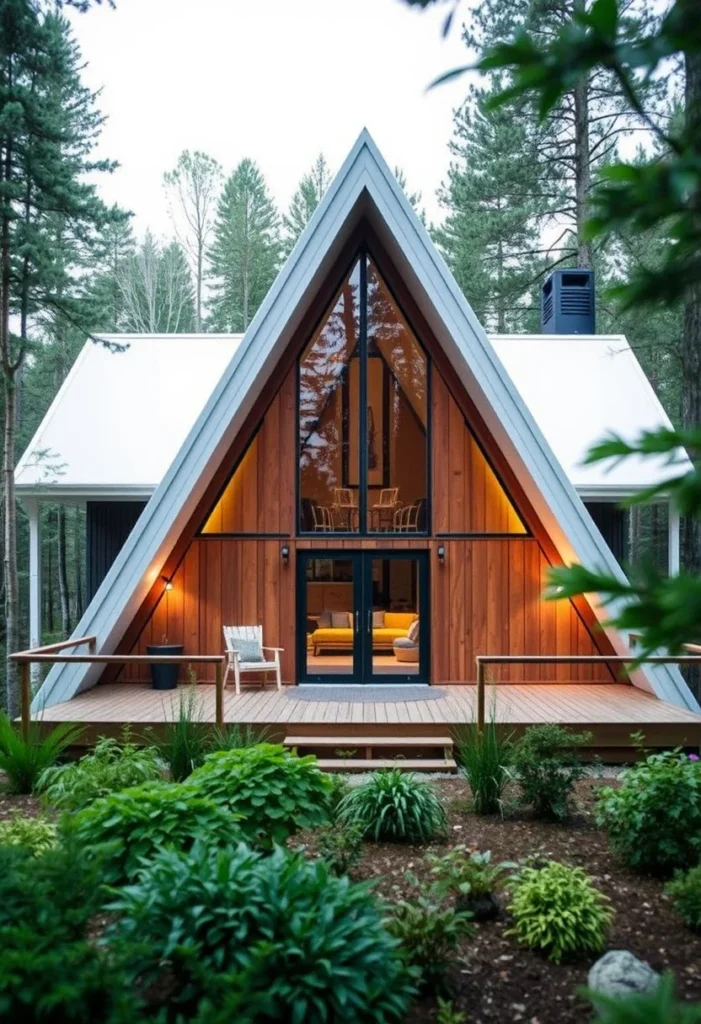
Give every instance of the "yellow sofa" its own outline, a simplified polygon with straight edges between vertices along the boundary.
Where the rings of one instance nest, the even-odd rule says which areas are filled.
[[[414,612],[384,612],[384,626],[375,626],[372,631],[373,641],[373,649],[391,649],[395,640],[401,637],[406,637],[411,624],[419,617]],[[315,656],[322,650],[351,650],[354,642],[354,632],[351,628],[335,627],[319,627],[311,634],[310,643]]]

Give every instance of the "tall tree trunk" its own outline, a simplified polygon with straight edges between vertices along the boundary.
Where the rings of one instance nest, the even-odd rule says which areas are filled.
[[[17,558],[17,534],[14,471],[15,465],[16,417],[16,392],[14,375],[6,371],[4,379],[4,397],[5,401],[4,424],[3,474],[4,492],[4,564],[5,600],[5,631],[6,655],[18,650],[19,630],[18,622],[19,608],[19,592]],[[16,665],[8,660],[6,678],[6,707],[9,715],[14,718],[19,712],[19,699]]]
[[[574,89],[575,175],[575,196],[577,243],[577,266],[584,268],[592,268],[592,255],[590,242],[585,239],[584,228],[587,216],[587,204],[591,180],[589,130],[588,78],[582,75]]]
[[[82,616],[84,610],[83,595],[82,573],[83,561],[83,549],[81,532],[82,520],[80,508],[76,507],[74,510],[73,531],[73,537],[74,555],[73,559],[75,567],[75,588],[74,621],[77,623]]]
[[[497,328],[499,334],[506,334],[506,321],[504,287],[503,283],[504,273],[504,264],[503,241],[500,237],[498,244],[497,267],[497,286],[498,290],[497,309]]]
[[[195,331],[198,333],[202,331],[202,299],[203,277],[203,266],[204,244],[202,239],[198,238],[197,243],[196,285]]]
[[[57,560],[58,580],[61,615],[61,630],[64,637],[69,637],[71,630],[70,606],[66,554],[66,511],[64,505],[59,505],[57,512]]]

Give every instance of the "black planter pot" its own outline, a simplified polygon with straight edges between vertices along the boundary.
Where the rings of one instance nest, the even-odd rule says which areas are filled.
[[[456,910],[461,911],[469,911],[473,916],[474,920],[481,922],[494,919],[498,917],[500,913],[500,904],[493,892],[478,896],[473,896],[467,895],[456,898]]]
[[[159,690],[169,690],[176,689],[180,670],[180,664],[155,664],[151,663],[150,668],[153,688]],[[174,656],[183,654],[183,645],[171,644],[173,645],[147,645],[147,655],[158,656]]]

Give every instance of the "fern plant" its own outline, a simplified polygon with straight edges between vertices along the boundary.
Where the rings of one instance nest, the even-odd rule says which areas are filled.
[[[75,744],[83,731],[82,727],[71,723],[60,723],[44,735],[41,726],[35,722],[31,723],[28,738],[24,737],[5,713],[0,713],[0,769],[7,776],[8,792],[15,794],[29,794],[35,792],[41,775],[49,766],[54,765],[67,748]]]
[[[504,934],[515,936],[520,943],[541,952],[556,963],[581,953],[597,953],[602,950],[613,914],[608,905],[609,899],[593,886],[589,877],[582,868],[570,866],[551,860],[543,868],[525,867],[510,880],[511,900],[508,908],[514,918],[514,926]]]
[[[364,837],[379,842],[412,842],[425,843],[445,835],[447,830],[447,816],[438,796],[431,785],[410,773],[403,772],[397,767],[376,772],[362,785],[349,792],[340,802],[337,815],[339,822],[359,827]]]

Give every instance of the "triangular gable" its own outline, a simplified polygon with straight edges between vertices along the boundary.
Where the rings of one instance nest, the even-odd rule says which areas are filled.
[[[367,131],[363,131],[261,306],[238,349],[169,470],[75,630],[74,635],[97,635],[100,650],[112,653],[160,573],[183,528],[193,514],[224,457],[342,249],[363,217],[369,221],[515,475],[563,561],[602,567],[621,576],[620,569],[514,387],[484,331]],[[95,683],[101,666],[55,665],[35,701],[35,709],[70,698]],[[635,682],[661,698],[697,710],[697,705],[675,667],[647,666],[635,675]],[[627,655],[630,651],[619,634],[606,629],[616,652]],[[606,616],[594,601],[591,608],[601,621]]]

